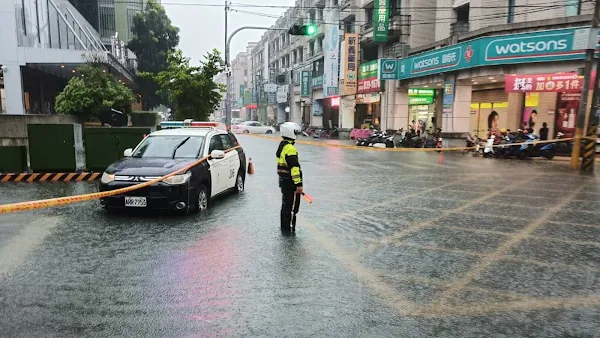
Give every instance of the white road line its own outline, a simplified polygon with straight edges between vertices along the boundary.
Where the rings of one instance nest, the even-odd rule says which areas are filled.
[[[59,224],[60,217],[45,216],[43,217],[37,217],[26,226],[20,229],[19,234],[15,236],[0,248],[0,275],[4,275],[9,273],[24,261],[28,254],[43,242],[44,239],[51,231],[55,227]]]

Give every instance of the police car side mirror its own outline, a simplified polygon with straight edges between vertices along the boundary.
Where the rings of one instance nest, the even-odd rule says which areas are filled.
[[[133,151],[131,148],[126,149],[123,153],[124,157],[130,157],[132,155]]]
[[[225,155],[224,151],[220,150],[213,150],[210,155],[212,159],[221,159],[225,157]]]

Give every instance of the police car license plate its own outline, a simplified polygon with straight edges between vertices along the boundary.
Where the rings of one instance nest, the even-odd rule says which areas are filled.
[[[126,196],[125,199],[125,206],[128,207],[146,207],[147,205],[147,201],[146,197],[132,197]]]

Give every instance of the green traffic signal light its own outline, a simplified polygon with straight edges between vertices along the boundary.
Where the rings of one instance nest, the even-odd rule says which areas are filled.
[[[304,26],[305,35],[310,36],[316,34],[317,30],[317,29],[315,25],[306,25],[308,26]]]
[[[297,35],[312,36],[316,34],[317,33],[317,29],[316,25],[301,25],[303,26],[297,25],[292,25],[288,31],[289,35]]]

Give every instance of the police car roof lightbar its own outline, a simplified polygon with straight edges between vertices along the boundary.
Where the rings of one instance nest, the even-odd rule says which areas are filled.
[[[189,119],[182,121],[165,121],[161,122],[161,128],[215,128],[218,126],[218,122],[208,122],[194,121]]]

